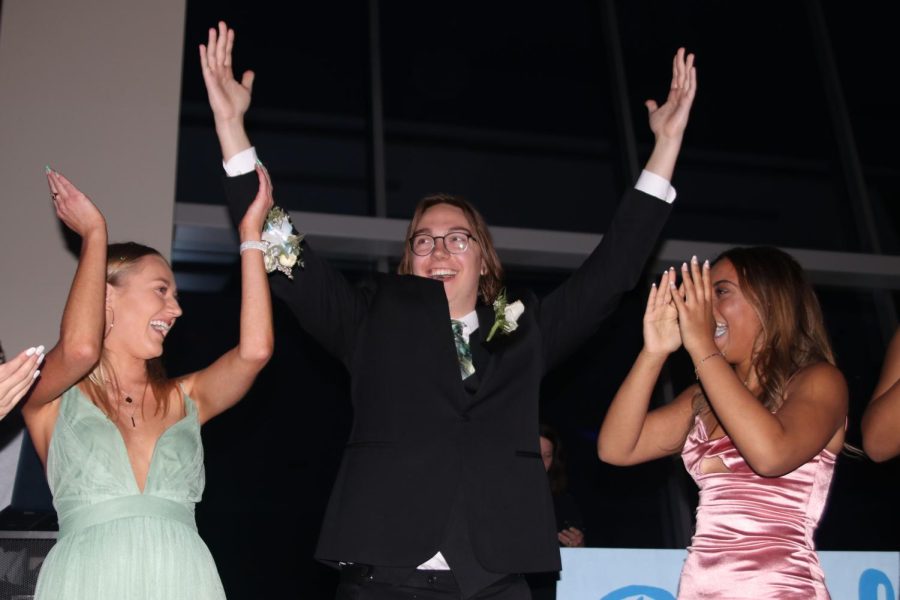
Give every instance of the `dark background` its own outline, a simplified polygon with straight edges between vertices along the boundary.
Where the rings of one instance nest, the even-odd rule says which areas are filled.
[[[869,250],[871,241],[860,235],[840,156],[849,144],[836,127],[821,66],[828,55],[815,36],[826,31],[847,111],[836,116],[850,122],[884,253],[897,254],[899,124],[895,97],[887,92],[897,71],[888,3],[671,1],[561,2],[381,2],[379,18],[388,216],[407,219],[421,195],[442,190],[472,198],[492,225],[603,233],[622,189],[631,183],[614,99],[624,93],[642,162],[653,143],[642,102],[647,98],[665,99],[674,51],[682,45],[697,54],[699,89],[674,183],[680,194],[664,238],[856,252]],[[235,67],[258,72],[248,129],[276,184],[276,202],[289,209],[372,215],[367,147],[369,103],[369,15],[367,2],[293,3],[188,0],[177,202],[222,204],[220,156],[198,66],[196,48],[219,18],[237,29]],[[204,427],[208,485],[197,511],[200,530],[216,560],[230,598],[253,598],[290,593],[310,598],[330,596],[335,574],[312,559],[318,528],[351,421],[346,372],[300,330],[276,301],[277,353],[244,402]],[[692,508],[697,494],[677,457],[626,469],[601,464],[595,453],[595,437],[608,403],[641,346],[642,286],[576,356],[548,376],[542,390],[542,418],[559,429],[566,444],[570,489],[586,517],[588,545],[620,547],[685,547],[674,506],[679,498]],[[817,541],[820,549],[898,550],[898,461],[881,465],[842,455]],[[237,341],[239,286],[237,263],[219,266],[177,260],[176,275],[210,274],[218,284],[181,291],[184,315],[167,341],[167,364],[172,375],[203,367]],[[829,330],[851,393],[848,443],[860,445],[859,419],[876,381],[889,330],[876,319],[876,302],[871,291],[846,287],[818,287]],[[508,284],[547,292],[567,276],[560,271],[516,269],[507,274]],[[627,87],[615,87],[610,69],[612,31],[620,40]],[[690,383],[693,373],[689,358],[679,353],[669,364],[676,391]],[[374,262],[339,262],[349,278],[359,280],[375,270]],[[824,15],[824,27],[815,26],[815,14]]]

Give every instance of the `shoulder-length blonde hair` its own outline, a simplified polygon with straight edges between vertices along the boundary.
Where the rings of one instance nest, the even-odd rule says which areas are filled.
[[[742,292],[758,314],[762,328],[753,359],[753,366],[761,386],[760,401],[771,411],[777,410],[783,402],[786,387],[792,376],[804,368],[823,361],[835,365],[834,354],[826,331],[820,304],[799,263],[788,254],[774,247],[729,248],[713,261],[729,260],[734,266]]]
[[[481,276],[479,284],[479,296],[484,303],[492,304],[503,287],[503,269],[495,249],[489,229],[483,217],[471,203],[461,197],[445,194],[434,194],[425,197],[419,202],[407,229],[403,256],[398,268],[398,273],[403,275],[412,274],[413,255],[409,242],[414,233],[418,228],[419,223],[427,210],[439,204],[445,204],[461,209],[472,228],[471,234],[480,246],[485,267],[485,273]]]
[[[88,396],[110,419],[117,414],[119,403],[116,399],[111,399],[107,390],[110,385],[117,397],[122,394],[116,374],[109,361],[104,346],[101,353],[101,357],[94,369],[79,383]],[[165,260],[159,252],[152,248],[133,242],[109,244],[107,251],[107,271],[106,280],[108,284],[117,287],[122,286],[125,278],[145,256],[157,256]],[[160,356],[146,361],[149,386],[152,390],[155,401],[154,415],[168,413],[168,399],[176,386],[175,382],[167,378]],[[105,324],[107,328],[114,326],[114,322]]]

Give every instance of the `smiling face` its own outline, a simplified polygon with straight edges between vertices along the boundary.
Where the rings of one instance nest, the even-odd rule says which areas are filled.
[[[177,318],[182,312],[177,300],[174,276],[167,262],[159,255],[146,255],[134,262],[115,284],[107,284],[107,304],[114,318],[114,325],[103,343],[109,351],[145,360],[161,356],[163,349],[163,341]]]
[[[762,325],[758,311],[745,294],[741,287],[736,269],[729,259],[721,259],[711,269],[714,302],[712,311],[716,321],[715,341],[717,346],[726,356],[731,364],[743,364],[748,368],[762,340]]]
[[[443,240],[438,239],[433,250],[428,256],[411,255],[412,274],[437,280],[443,282],[452,318],[459,318],[474,310],[478,296],[480,276],[485,272],[485,266],[480,245],[476,239],[470,239],[466,251],[455,255],[448,252]],[[423,234],[439,237],[455,232],[460,232],[475,236],[472,227],[461,208],[447,204],[438,204],[426,209],[412,235]]]

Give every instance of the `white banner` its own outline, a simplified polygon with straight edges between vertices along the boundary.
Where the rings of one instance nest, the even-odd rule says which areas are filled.
[[[683,550],[626,549],[591,548],[580,549],[562,548],[563,568],[558,586],[557,600],[675,600],[680,572],[687,552]],[[823,551],[818,553],[826,578],[826,583],[833,600],[897,600],[897,593],[900,588],[900,552],[861,552]]]

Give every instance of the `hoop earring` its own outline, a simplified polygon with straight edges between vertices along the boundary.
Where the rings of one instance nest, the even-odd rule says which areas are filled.
[[[115,324],[115,317],[113,309],[111,307],[107,307],[105,311],[111,314],[111,318],[107,318],[107,325],[104,334],[103,338],[106,339],[111,332]]]

